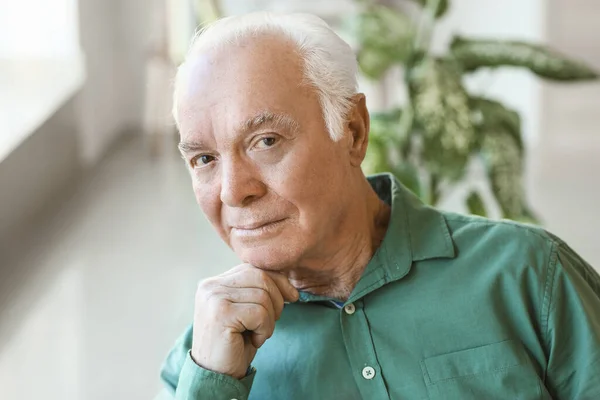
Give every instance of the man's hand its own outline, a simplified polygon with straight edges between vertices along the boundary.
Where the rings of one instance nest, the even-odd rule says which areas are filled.
[[[273,333],[275,326],[275,321],[279,319],[285,301],[297,301],[298,293],[285,276],[274,272],[267,272],[247,264],[242,264],[223,274],[205,280],[200,283],[196,294],[192,349],[191,356],[198,365],[206,369],[231,376],[237,379],[243,378],[257,351]]]

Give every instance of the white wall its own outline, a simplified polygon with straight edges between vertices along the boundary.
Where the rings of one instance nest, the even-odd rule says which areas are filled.
[[[547,228],[560,236],[600,271],[600,252],[597,229],[600,224],[600,124],[600,81],[577,84],[544,84],[542,94],[542,132],[539,145],[530,152],[530,170],[528,184],[534,209],[540,213]],[[547,35],[549,44],[558,50],[571,56],[585,61],[600,71],[600,26],[598,22],[600,11],[600,2],[596,0],[555,0],[548,3]]]
[[[591,148],[600,149],[599,129],[600,121],[599,113],[600,109],[600,82],[591,83],[586,82],[581,84],[571,84],[567,85],[549,84],[544,86],[544,94],[545,122],[543,126],[546,137],[545,143],[553,146],[570,148],[572,152]],[[549,3],[548,12],[547,34],[549,43],[558,50],[577,59],[582,59],[600,71],[600,28],[598,23],[600,19],[600,0],[556,0]]]
[[[144,65],[147,47],[147,39],[149,27],[150,3],[139,0],[80,0],[80,27],[81,43],[84,52],[88,78],[82,92],[81,111],[82,115],[81,130],[82,157],[85,164],[92,165],[99,160],[117,137],[125,132],[139,130],[141,125],[144,90]]]

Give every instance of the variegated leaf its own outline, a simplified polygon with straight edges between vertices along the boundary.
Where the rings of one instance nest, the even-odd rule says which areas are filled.
[[[498,127],[496,130],[483,132],[483,138],[481,146],[481,153],[485,162],[492,190],[505,218],[514,219],[518,219],[524,215],[524,211],[525,197],[523,183],[523,160],[521,152],[514,136],[503,127]]]
[[[511,41],[465,39],[457,36],[451,46],[452,54],[468,72],[483,67],[514,66],[527,68],[536,74],[544,78],[561,81],[576,81],[597,79],[599,74],[583,62],[572,60],[547,47],[523,42]]]
[[[461,178],[476,142],[475,133],[472,123],[468,96],[461,82],[460,70],[449,60],[425,59],[409,72],[410,91],[416,124],[422,131],[422,158],[427,169],[435,175],[455,181]]]
[[[487,214],[484,202],[480,195],[477,192],[473,191],[468,197],[466,201],[468,209],[470,214],[486,217]]]
[[[488,131],[496,129],[498,127],[503,127],[508,133],[512,134],[522,155],[523,149],[523,144],[521,126],[521,118],[517,112],[506,107],[502,103],[481,97],[472,97],[470,100],[470,105],[472,112],[472,120],[477,131]]]
[[[414,25],[410,19],[404,14],[391,8],[383,6],[371,6],[359,16],[358,27],[358,36],[360,40],[360,50],[358,56],[359,65],[366,76],[376,79],[382,76],[392,65],[405,62],[410,54],[411,46],[415,31]]]

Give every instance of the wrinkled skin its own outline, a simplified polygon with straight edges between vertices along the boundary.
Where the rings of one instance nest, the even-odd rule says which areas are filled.
[[[356,94],[344,127],[344,135],[339,141],[331,141],[323,118],[316,90],[304,82],[302,61],[291,43],[273,36],[261,36],[221,50],[214,50],[193,56],[182,69],[183,78],[176,111],[181,135],[180,148],[192,175],[194,193],[200,207],[218,233],[244,263],[228,272],[201,283],[197,291],[192,356],[197,363],[207,369],[237,377],[243,376],[257,350],[272,333],[284,301],[295,301],[300,290],[342,299],[348,296],[385,232],[389,211],[369,186],[360,168],[368,142],[369,118],[363,94]]]

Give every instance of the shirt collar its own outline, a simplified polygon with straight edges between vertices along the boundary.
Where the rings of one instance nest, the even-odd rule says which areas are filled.
[[[411,192],[398,182],[392,174],[386,173],[368,177],[369,182],[380,198],[391,206],[391,214],[388,229],[380,246],[369,263],[347,302],[352,302],[388,283],[401,279],[409,273],[414,261],[419,261],[437,258],[454,258],[456,254],[450,232],[442,214],[435,209],[425,205]],[[300,293],[300,301],[323,301],[328,299],[321,296],[314,296],[307,293]]]

